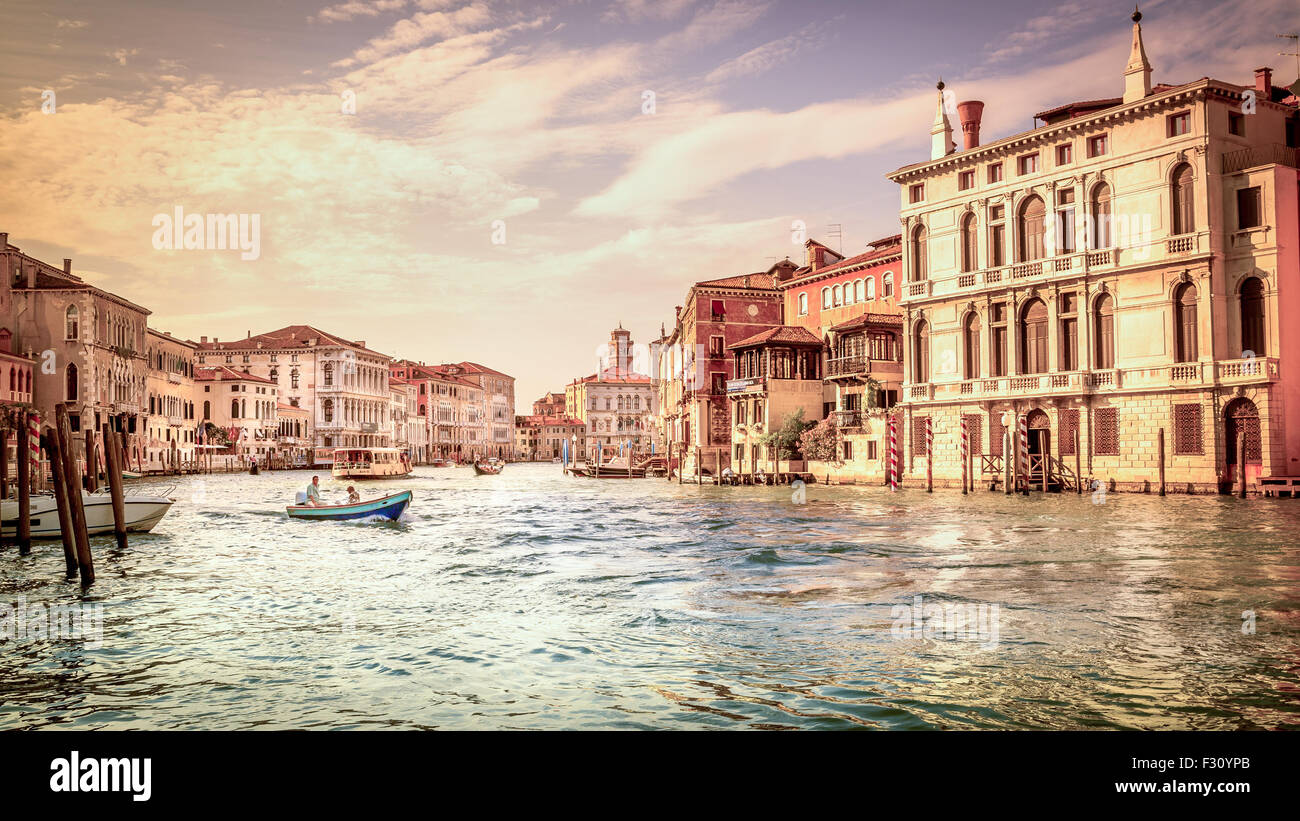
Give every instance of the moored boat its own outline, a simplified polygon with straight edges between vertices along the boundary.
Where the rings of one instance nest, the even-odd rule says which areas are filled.
[[[334,451],[332,474],[335,479],[372,479],[395,478],[406,476],[412,472],[412,467],[403,450],[398,448],[367,447],[339,448]]]
[[[335,521],[379,517],[395,520],[400,518],[412,501],[412,491],[402,491],[397,493],[355,503],[316,506],[300,505],[292,505],[285,507],[289,518],[312,520]]]
[[[175,500],[162,494],[140,493],[127,493],[124,497],[124,511],[128,532],[150,532],[169,510]],[[50,494],[37,494],[30,497],[31,537],[37,539],[61,539],[60,521],[54,496]],[[111,495],[107,492],[88,493],[83,490],[82,499],[88,534],[92,536],[113,532],[115,527]],[[18,500],[6,500],[0,503],[0,534],[7,538],[14,538],[17,532]]]

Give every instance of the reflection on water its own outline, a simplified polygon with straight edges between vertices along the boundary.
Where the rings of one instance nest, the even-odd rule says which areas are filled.
[[[0,643],[0,727],[149,728],[1185,728],[1274,728],[1297,724],[1300,501],[1136,495],[1020,497],[809,485],[806,505],[792,505],[788,489],[691,487],[659,480],[599,482],[566,478],[549,465],[512,465],[499,477],[474,477],[471,470],[419,468],[414,479],[361,485],[365,495],[409,486],[416,494],[407,522],[382,524],[290,522],[282,507],[311,475],[304,472],[187,478],[177,485],[178,504],[154,533],[117,552],[110,539],[95,539],[98,580],[85,599],[103,606],[104,646],[59,638]],[[42,542],[27,559],[10,547],[0,562],[0,604],[77,602],[80,588],[61,581],[61,546]],[[955,638],[896,635],[897,606],[911,606],[918,596],[938,606],[998,605],[997,646]],[[1256,613],[1256,633],[1244,634],[1242,612]],[[325,498],[341,497],[343,485],[325,479]]]

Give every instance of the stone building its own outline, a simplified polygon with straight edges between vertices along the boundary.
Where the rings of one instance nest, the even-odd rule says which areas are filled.
[[[390,356],[368,349],[363,341],[350,341],[307,325],[293,325],[233,342],[201,337],[196,355],[198,365],[208,367],[225,366],[275,382],[281,402],[306,409],[310,412],[310,428],[316,448],[392,446],[392,435],[388,417],[391,399],[388,387]]]
[[[198,420],[195,403],[194,356],[197,347],[195,343],[179,339],[165,332],[148,328],[146,335],[146,377],[147,411],[144,434],[144,457],[146,469],[161,470],[194,460]]]
[[[268,456],[283,457],[276,448],[279,433],[278,402],[278,386],[275,381],[224,365],[212,367],[196,367],[194,378],[203,423],[210,423],[220,430],[229,444],[228,453],[246,460],[264,461]],[[205,435],[205,442],[219,444],[220,436]]]
[[[663,438],[660,444],[690,472],[694,472],[696,455],[704,460],[703,470],[718,471],[730,463],[732,430],[725,383],[735,377],[734,362],[726,347],[782,323],[782,294],[778,287],[792,277],[798,266],[787,258],[765,271],[697,282],[689,290],[684,305],[676,308],[673,330],[664,338],[656,363],[657,397],[659,420],[655,428]]]
[[[597,372],[566,385],[565,400],[566,414],[583,422],[586,427],[586,441],[591,452],[583,451],[584,456],[594,459],[596,447],[604,448],[605,459],[630,446],[635,452],[645,454],[651,450],[652,436],[651,420],[657,412],[657,397],[650,375],[636,372],[635,346],[628,331],[620,327],[611,332],[610,340],[599,356]]]
[[[59,269],[24,253],[8,241],[8,234],[0,232],[0,275],[4,276],[0,296],[0,326],[11,329],[13,351],[34,360],[32,399],[45,425],[53,423],[56,404],[68,403],[72,432],[79,433],[89,424],[97,430],[105,423],[126,434],[126,453],[129,465],[140,468],[145,450],[146,386],[148,366],[145,355],[148,310],[120,296],[87,283],[72,272],[72,261],[66,258]],[[77,458],[84,458],[84,439],[76,437]]]
[[[763,437],[779,429],[792,417],[801,414],[804,421],[821,420],[823,386],[821,373],[823,341],[805,328],[794,326],[778,326],[728,346],[734,357],[736,378],[726,381],[727,396],[732,406],[731,468],[737,473],[774,472],[780,470],[803,469],[802,462],[791,466],[789,455],[778,453],[775,446],[762,444]]]
[[[469,433],[475,434],[474,449],[478,456],[509,460],[514,458],[515,438],[513,427],[515,422],[514,378],[483,365],[471,362],[441,364],[438,368],[440,372],[477,384],[481,390],[482,404],[480,410],[470,406],[464,408],[470,418],[466,420],[466,424],[476,426],[477,430]]]
[[[1055,483],[1074,483],[1077,440],[1079,473],[1127,489],[1143,489],[1158,479],[1161,431],[1170,488],[1210,492],[1228,486],[1244,468],[1248,479],[1300,473],[1300,349],[1284,317],[1300,315],[1300,240],[1297,236],[1297,98],[1272,85],[1270,69],[1259,69],[1252,85],[1203,78],[1175,85],[1154,85],[1136,13],[1121,97],[1063,105],[1035,115],[1041,126],[985,145],[979,142],[982,102],[958,103],[964,145],[957,150],[940,91],[933,127],[931,158],[887,175],[900,186],[907,345],[904,409],[905,468],[914,476],[925,469],[925,421],[933,424],[936,478],[957,482],[959,422],[967,420],[979,472],[989,480],[1003,457],[1002,418],[1027,421],[1032,462],[1050,467]]]

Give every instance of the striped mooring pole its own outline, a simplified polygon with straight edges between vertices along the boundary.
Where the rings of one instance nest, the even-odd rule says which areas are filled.
[[[39,472],[40,462],[40,413],[34,410],[28,415],[28,438],[29,454],[33,472],[30,476],[37,477],[37,481],[41,481]]]
[[[889,481],[891,491],[898,491],[898,463],[897,440],[897,422],[896,417],[891,416],[889,422]]]
[[[1027,445],[1028,438],[1027,433],[1027,415],[1019,415],[1019,458],[1020,474],[1023,485],[1023,495],[1029,495],[1029,457]]]
[[[926,449],[927,460],[926,463],[926,488],[928,493],[932,493],[933,489],[933,457],[934,459],[933,446],[932,418],[927,416],[925,427]]]
[[[961,433],[961,440],[960,444],[962,468],[962,491],[963,495],[967,495],[968,491],[969,472],[968,457],[969,450],[968,433],[968,425],[966,417],[963,415],[961,419],[960,429]]]

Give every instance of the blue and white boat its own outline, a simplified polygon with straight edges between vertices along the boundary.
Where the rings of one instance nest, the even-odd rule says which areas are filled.
[[[390,495],[348,504],[319,506],[299,505],[287,506],[286,510],[289,517],[299,519],[336,521],[380,517],[392,520],[398,520],[409,506],[412,500],[412,491],[402,491]]]

